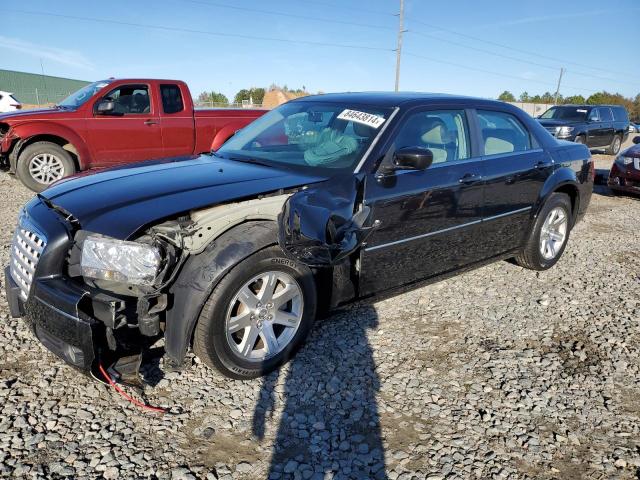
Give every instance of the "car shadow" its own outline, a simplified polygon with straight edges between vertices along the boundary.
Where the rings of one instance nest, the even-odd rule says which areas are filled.
[[[268,478],[275,479],[305,478],[322,479],[327,475],[333,478],[364,478],[387,479],[380,422],[376,398],[380,385],[372,350],[367,338],[367,332],[378,325],[377,313],[372,305],[360,305],[318,321],[305,346],[291,361],[288,367],[272,373],[264,378],[254,411],[252,429],[254,435],[261,441],[266,435],[265,430],[278,409],[279,401],[284,404],[274,441]],[[286,375],[283,386],[278,380],[282,374]]]

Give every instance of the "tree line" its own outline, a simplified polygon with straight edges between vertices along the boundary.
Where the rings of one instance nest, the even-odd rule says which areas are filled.
[[[627,110],[631,119],[636,120],[640,120],[640,94],[636,95],[635,98],[628,98],[619,93],[612,93],[605,91],[601,91],[593,94],[586,98],[582,95],[564,96],[558,94],[557,104],[584,104],[589,105],[608,104],[623,105]],[[498,96],[498,100],[509,102],[541,103],[552,104],[556,103],[555,95],[549,92],[545,92],[544,94],[531,96],[525,91],[517,98],[509,91],[504,91]]]
[[[273,83],[268,89],[262,88],[256,88],[242,89],[237,92],[232,102],[222,93],[214,91],[207,92],[207,91],[201,93],[197,98],[197,103],[209,103],[224,107],[230,105],[230,103],[237,104],[242,104],[244,100],[248,101],[251,100],[254,104],[261,105],[267,91],[277,90],[281,90],[285,92],[291,92],[297,94],[302,94],[306,93],[306,87],[291,89],[286,85],[282,86]]]

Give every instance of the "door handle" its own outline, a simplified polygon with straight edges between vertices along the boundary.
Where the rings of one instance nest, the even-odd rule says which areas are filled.
[[[552,165],[553,162],[548,162],[540,161],[536,163],[535,168],[538,169],[543,169],[548,167]]]
[[[148,126],[157,125],[158,123],[157,121],[151,120],[147,120],[143,123]]]
[[[478,182],[482,180],[482,176],[480,175],[473,174],[467,173],[462,177],[458,180],[460,184],[469,185]]]

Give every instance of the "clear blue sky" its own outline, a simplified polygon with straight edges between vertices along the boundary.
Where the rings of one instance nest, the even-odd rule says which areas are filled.
[[[396,35],[399,0],[274,0],[269,2],[254,0],[113,0],[108,2],[25,0],[3,3],[0,36],[0,68],[39,73],[43,63],[45,74],[88,80],[130,76],[175,78],[187,81],[195,95],[204,90],[219,90],[231,98],[240,88],[286,84],[291,88],[306,86],[309,91],[393,90],[394,84]],[[554,92],[561,65],[566,68],[561,94],[589,96],[591,91],[605,89],[633,96],[640,92],[640,73],[638,25],[640,10],[639,0],[532,0],[456,1],[406,0],[406,15],[400,89],[495,97],[506,88],[516,94]],[[130,24],[164,26],[170,30],[134,26]],[[241,35],[246,38],[202,33]],[[346,45],[372,48],[350,48]],[[36,15],[32,12],[57,15]]]

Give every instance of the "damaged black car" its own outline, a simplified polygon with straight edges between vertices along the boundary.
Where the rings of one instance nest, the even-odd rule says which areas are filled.
[[[253,378],[269,372],[289,359],[305,340],[315,318],[342,304],[418,286],[465,269],[509,257],[528,269],[545,270],[554,265],[563,253],[572,228],[586,212],[592,191],[594,166],[586,146],[558,141],[523,111],[501,102],[453,96],[421,94],[354,93],[311,96],[286,103],[251,123],[211,155],[150,162],[67,179],[36,196],[22,209],[12,245],[10,265],[5,270],[7,295],[13,316],[25,318],[42,344],[73,366],[93,373],[100,364],[117,371],[136,370],[143,352],[164,336],[165,359],[178,369],[190,348],[206,364],[233,378]]]

